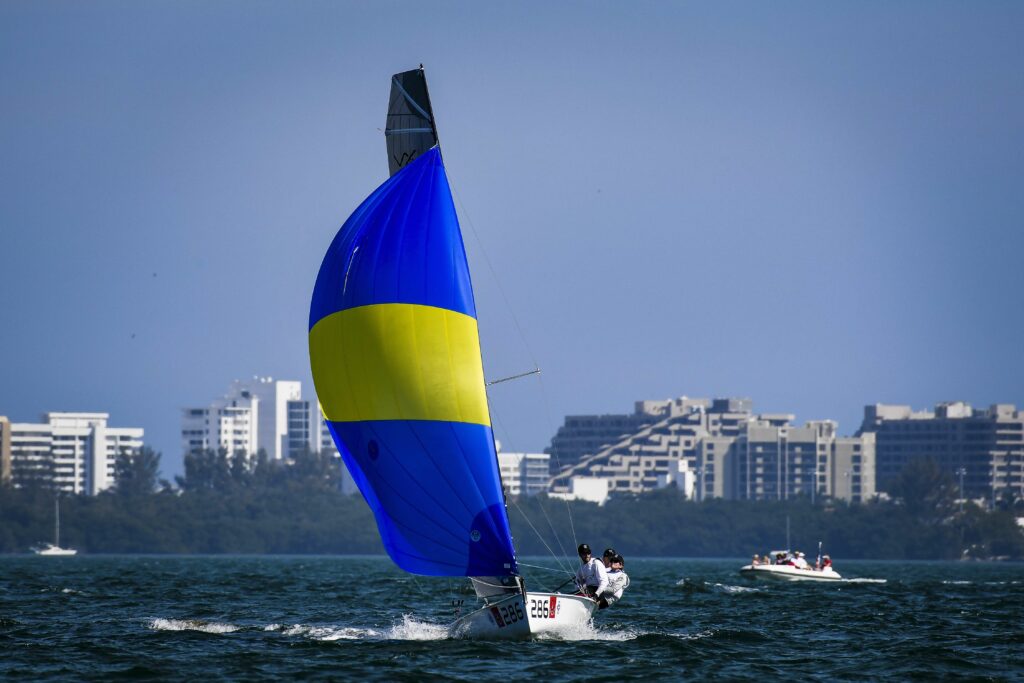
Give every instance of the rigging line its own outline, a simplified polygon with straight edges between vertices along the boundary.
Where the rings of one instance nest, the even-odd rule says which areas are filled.
[[[425,596],[429,594],[422,587],[414,574],[409,573],[409,575],[420,594]]]
[[[552,532],[554,540],[557,542],[562,553],[562,558],[568,558],[563,544],[554,528],[546,509],[540,499],[536,500],[548,525]],[[498,412],[492,408],[491,412],[495,422],[497,422],[499,428],[507,435],[511,433],[505,427]],[[561,559],[551,550],[550,546],[547,546],[556,562],[557,562],[561,565],[563,559]],[[525,513],[517,506],[520,512],[525,518]],[[567,560],[564,561],[571,566],[571,562]],[[509,443],[511,444],[511,439],[509,439]],[[539,537],[539,532],[537,532]]]
[[[525,349],[533,362],[534,366],[539,369],[539,364],[526,338],[494,267],[490,260],[469,213],[461,199],[451,173],[448,173],[450,189],[464,216],[472,234],[480,249],[481,253],[507,309]],[[541,382],[541,391],[546,413],[544,418],[548,421],[549,431],[553,427],[550,405],[542,379]],[[571,508],[566,498],[565,503],[574,543],[578,548],[579,543],[575,531]],[[555,457],[557,466],[561,471],[561,464],[556,453]]]
[[[521,562],[517,563],[521,566],[527,567],[535,569],[540,569],[560,574],[560,575],[564,574],[564,570],[548,567],[538,565],[534,565]]]
[[[490,386],[537,374],[541,373],[539,366],[533,370],[510,376],[486,382],[484,386]]]
[[[554,430],[554,424],[551,419],[552,412],[548,398],[546,387],[542,376],[538,375],[538,379],[541,389],[541,395],[544,406],[544,410],[545,418],[548,423],[548,429],[553,434],[558,433]],[[579,543],[575,530],[574,521],[568,498],[564,500],[570,524],[571,532],[573,539],[573,543],[578,549]],[[561,472],[563,468],[557,453],[557,449],[552,449],[558,471]]]
[[[560,559],[554,552],[537,529],[530,520],[528,516],[524,513],[522,509],[514,499],[511,500],[514,507],[526,521],[531,528],[536,533],[538,538],[556,561],[560,561]]]
[[[523,344],[535,367],[539,369],[539,365],[522,329],[506,294],[501,284],[496,271],[490,260],[471,218],[455,187],[455,183],[450,180],[452,175],[449,171],[449,186],[461,210],[480,249],[481,253],[513,322]]]

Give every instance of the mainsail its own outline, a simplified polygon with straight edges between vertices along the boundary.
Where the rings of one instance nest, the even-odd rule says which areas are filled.
[[[405,571],[427,575],[511,577],[518,572],[499,474],[485,389],[475,305],[464,246],[440,150],[436,145],[421,151],[366,199],[342,227],[329,248],[316,281],[309,315],[310,364],[324,417],[343,458],[374,513],[387,553]]]
[[[388,153],[390,174],[393,175],[438,143],[438,139],[424,73],[422,68],[416,69],[393,75],[385,131]]]

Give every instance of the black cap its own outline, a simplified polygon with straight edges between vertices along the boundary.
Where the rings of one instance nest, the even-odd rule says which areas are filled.
[[[614,559],[613,561],[619,564],[625,565],[624,564],[624,559],[622,555],[621,554],[617,554]]]
[[[617,554],[615,550],[610,547],[604,550],[603,557],[606,558],[615,558]]]
[[[584,543],[578,546],[578,554],[581,556],[588,554],[591,554],[591,550],[588,544]]]

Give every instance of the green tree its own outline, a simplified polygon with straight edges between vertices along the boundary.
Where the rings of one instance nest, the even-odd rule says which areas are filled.
[[[137,454],[121,452],[115,460],[115,494],[123,496],[138,496],[153,493],[156,488],[161,458],[161,454],[144,445]]]
[[[958,493],[957,485],[952,475],[937,464],[934,460],[927,458],[918,458],[910,461],[903,469],[892,486],[892,494],[901,499],[908,512],[924,521],[931,522],[940,522],[952,513]]]

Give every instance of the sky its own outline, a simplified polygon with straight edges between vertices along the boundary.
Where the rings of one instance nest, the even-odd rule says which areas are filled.
[[[797,420],[836,419],[843,435],[857,431],[865,405],[881,402],[927,407],[941,401],[1024,404],[1024,4],[1008,2],[786,3],[549,2],[25,2],[0,2],[0,412],[15,421],[37,421],[45,411],[109,411],[112,426],[143,427],[168,476],[181,472],[180,410],[221,397],[232,380],[258,375],[301,380],[312,397],[306,322],[313,284],[326,248],[344,220],[388,175],[383,132],[391,74],[425,64],[447,170],[460,212],[476,292],[486,376],[493,379],[541,367],[542,374],[489,388],[495,428],[505,450],[541,451],[567,414],[630,413],[636,399],[749,396],[756,411],[794,413]]]

